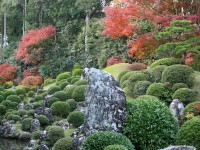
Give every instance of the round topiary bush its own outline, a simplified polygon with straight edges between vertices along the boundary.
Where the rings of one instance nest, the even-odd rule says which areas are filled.
[[[29,91],[28,93],[28,97],[33,97],[35,94],[35,92],[33,91]]]
[[[7,110],[10,109],[16,110],[18,105],[18,103],[12,102],[9,100],[4,100],[1,104],[5,106],[6,106]]]
[[[53,96],[54,97],[55,97],[62,101],[66,101],[68,99],[68,95],[63,91],[58,91],[54,93]]]
[[[129,150],[134,150],[135,148],[134,146],[128,138],[123,135],[119,133],[108,131],[102,131],[93,134],[87,137],[83,144],[82,145],[83,150],[104,150],[104,148],[110,145],[119,144],[119,145],[123,145]]]
[[[68,98],[66,99],[72,99],[72,95],[75,88],[79,86],[75,85],[70,85],[66,87],[65,87],[64,91],[66,92]]]
[[[184,83],[188,85],[188,86],[192,86],[193,85],[193,81],[194,79],[193,75],[192,75],[194,71],[193,70],[191,67],[184,65],[173,65],[168,67],[163,71],[162,76],[162,83],[167,82],[172,83],[170,84],[180,83]]]
[[[187,88],[181,88],[177,90],[176,90],[173,95],[172,98],[175,99],[179,99],[181,102],[185,104],[189,104],[189,103],[194,101],[197,100],[198,92],[194,90]]]
[[[104,150],[129,150],[123,145],[110,145],[106,147],[105,146]]]
[[[200,149],[200,131],[199,133],[200,129],[200,118],[195,117],[195,118],[192,119],[185,122],[181,127],[178,133],[177,132],[176,144],[183,145],[188,145],[193,146],[198,149]]]
[[[6,106],[0,104],[0,116],[5,115],[7,109]]]
[[[7,100],[11,100],[9,101],[14,102],[21,103],[21,101],[22,101],[20,97],[16,95],[10,95],[5,99]]]
[[[3,94],[5,99],[10,95],[16,95],[16,92],[11,90],[6,90]]]
[[[0,103],[4,101],[4,98],[1,94],[0,97]]]
[[[158,100],[152,99],[142,99],[138,98],[133,101],[129,102],[128,109],[128,116],[127,121],[124,127],[124,133],[131,141],[136,147],[136,149],[148,150],[152,150],[164,148],[173,143],[176,137],[176,134],[178,130],[178,123],[171,113],[168,107],[163,103]]]
[[[80,75],[80,77],[83,71],[83,69],[74,69],[72,72],[72,76],[76,76]]]
[[[151,95],[160,98],[158,99],[162,99],[163,95],[164,97],[165,88],[163,84],[161,83],[154,83],[150,85],[147,89],[146,93],[147,95]]]
[[[19,122],[23,119],[18,115],[13,115],[12,118],[12,120],[16,122]]]
[[[59,85],[65,82],[68,82],[68,84],[70,83],[66,80],[68,79],[64,79],[60,81],[56,81],[56,85]]]
[[[71,137],[65,137],[67,138],[63,138],[59,139],[55,144],[54,143],[53,150],[72,150],[73,146],[72,148],[73,140]]]
[[[68,84],[69,86],[69,82],[66,81],[61,83],[60,82],[59,86],[61,89],[62,91]]]
[[[164,72],[164,68],[165,70],[167,66],[163,65],[159,65],[155,67],[150,70],[150,77],[152,82],[157,82],[157,83],[161,81],[162,75],[163,70]]]
[[[142,95],[140,96],[139,96],[135,99],[145,100],[149,100],[147,99],[153,100],[151,99],[156,100],[160,100],[156,97],[151,95]]]
[[[21,109],[17,111],[17,114],[21,117],[25,116],[23,115],[28,115],[28,112],[25,110]]]
[[[22,122],[22,130],[25,131],[30,131],[32,118],[25,118]]]
[[[128,78],[136,72],[138,71],[131,71],[126,73],[121,77],[121,78],[119,82],[120,82],[120,84],[121,86],[123,82],[127,80],[128,80]]]
[[[73,111],[75,112],[71,112],[68,117],[67,119],[69,123],[73,125],[73,126],[77,128],[83,124],[84,120],[84,114],[83,113],[78,111]]]
[[[65,79],[69,78],[71,76],[70,73],[71,72],[66,72],[59,74],[56,78],[56,80],[57,82],[62,80]]]
[[[32,139],[36,140],[40,139],[40,137],[41,131],[34,131],[33,133],[32,131],[31,138]]]
[[[78,102],[84,101],[85,99],[84,92],[85,94],[86,85],[82,85],[77,87],[73,90],[72,97],[73,99]]]
[[[118,77],[118,81],[120,81],[123,75],[124,75],[128,72],[131,72],[128,70],[124,70],[126,71],[121,71],[123,72],[119,73]]]
[[[38,119],[42,127],[43,126],[49,125],[49,120],[46,116],[42,115],[38,115],[36,118]]]
[[[133,90],[133,94],[136,96],[143,95],[147,94],[146,93],[147,88],[151,85],[151,82],[147,81],[138,81],[134,86]]]
[[[44,86],[46,86],[56,82],[56,79],[45,79],[44,82]]]
[[[36,102],[40,101],[44,99],[41,95],[36,95],[34,98],[34,102]]]
[[[51,107],[53,115],[59,116],[62,117],[67,117],[69,115],[70,109],[70,105],[68,103],[59,101],[54,103],[53,104]]]
[[[183,64],[183,61],[179,58],[165,58],[157,60],[151,64],[151,68],[153,68],[159,65],[164,65],[168,66],[176,64]]]
[[[51,107],[53,103],[58,102],[56,101],[61,101],[59,99],[55,97],[51,97],[50,99],[49,97],[49,102],[48,103],[49,107]]]
[[[23,88],[19,88],[15,90],[15,91],[17,95],[22,95],[20,94],[25,95],[26,95],[26,90]]]
[[[70,112],[74,111],[77,107],[77,102],[73,99],[69,99],[66,101],[70,106]]]
[[[50,146],[53,146],[56,142],[58,140],[62,138],[64,138],[65,134],[64,136],[64,129],[62,127],[56,126],[50,126],[48,130],[47,139],[49,142]]]
[[[87,80],[83,79],[81,80],[79,80],[74,83],[74,85],[79,85],[77,86],[83,85],[87,85]]]
[[[187,85],[184,83],[177,83],[172,86],[172,90],[175,92],[177,90],[181,88],[189,88],[188,85]]]
[[[61,91],[61,88],[58,86],[53,86],[48,89],[48,94],[51,95],[58,91]]]
[[[71,80],[71,84],[73,84],[81,79],[78,77],[79,78],[75,77]]]
[[[191,119],[190,116],[191,115],[193,116],[191,117],[200,116],[200,101],[197,101],[195,102],[190,103],[185,107],[184,112],[184,118]],[[189,114],[189,118],[188,116]]]
[[[34,117],[35,110],[33,109],[27,111],[27,115],[30,117]]]

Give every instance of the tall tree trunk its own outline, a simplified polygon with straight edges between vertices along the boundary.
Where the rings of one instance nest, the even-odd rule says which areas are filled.
[[[23,13],[23,35],[27,34],[26,33],[26,20],[27,8],[26,10],[27,6],[26,7],[27,3],[27,0],[24,0],[24,4]]]
[[[3,44],[4,40],[3,42],[4,32],[4,16],[3,14],[1,22],[2,26],[1,37],[1,48],[3,48]]]
[[[7,36],[7,18],[6,14],[7,16],[6,11],[5,9],[4,14],[4,26],[2,27],[4,27],[3,31],[4,29],[3,38],[3,47],[4,47],[9,44],[6,42],[8,42],[7,39],[8,41]]]
[[[92,12],[88,11],[86,13],[85,23],[86,21],[85,35],[85,52],[88,52],[89,50],[88,39],[89,29],[90,31],[89,26],[91,13]]]

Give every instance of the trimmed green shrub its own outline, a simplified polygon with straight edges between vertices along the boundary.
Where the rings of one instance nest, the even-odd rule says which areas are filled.
[[[55,97],[51,97],[50,99],[49,97],[49,104],[48,102],[49,106],[50,107],[51,107],[53,103],[57,102],[58,100],[59,102],[59,99]]]
[[[65,72],[60,74],[56,77],[56,81],[61,81],[61,80],[69,78],[71,76],[70,73],[71,72]]]
[[[44,81],[44,86],[46,86],[52,84],[56,82],[56,79],[47,79],[45,80]]]
[[[27,114],[28,116],[33,117],[35,112],[35,110],[33,109],[29,110],[28,109]]]
[[[34,87],[36,86],[32,87],[31,86],[30,91],[34,91],[35,92],[36,91],[36,87]]]
[[[13,115],[12,118],[12,120],[16,122],[20,122],[22,120],[20,116],[18,115]]]
[[[131,72],[128,70],[124,70],[126,71],[122,71],[118,76],[118,81],[120,81],[123,75],[124,75],[128,72]]]
[[[160,100],[156,97],[151,95],[142,95],[140,96],[139,96],[135,99],[144,100]]]
[[[151,64],[151,68],[153,68],[159,65],[164,65],[168,66],[176,64],[183,64],[183,61],[179,58],[165,58],[157,60]]]
[[[4,116],[5,119],[11,120],[13,115],[14,115],[12,111],[10,111],[6,112],[6,114]]]
[[[5,114],[7,109],[6,106],[0,104],[0,116],[4,115]]]
[[[180,83],[184,83],[188,85],[188,86],[192,86],[193,84],[194,77],[192,75],[193,71],[194,72],[192,68],[188,66],[184,65],[173,65],[168,67],[163,71],[162,76],[162,83],[167,82],[172,83],[170,84]]]
[[[72,71],[72,76],[74,76],[81,75],[83,71],[83,69],[76,69]]]
[[[104,150],[129,150],[123,145],[110,145],[106,147],[105,146]]]
[[[68,82],[67,79],[64,79],[60,81],[56,81],[56,85],[58,86],[63,83],[66,82]]]
[[[58,86],[53,86],[48,89],[48,94],[52,95],[53,94],[58,91],[61,91],[61,88]]]
[[[69,86],[69,82],[65,81],[66,82],[63,82],[60,84],[59,85],[62,91],[68,84]]]
[[[30,131],[32,118],[25,118],[22,122],[22,130],[25,131]]]
[[[40,137],[41,131],[34,131],[33,133],[32,131],[31,138],[32,139],[36,139],[34,140],[40,139]]]
[[[70,112],[74,111],[77,107],[77,102],[73,99],[69,99],[66,101],[70,106]]]
[[[164,85],[161,83],[154,83],[150,85],[147,89],[146,93],[147,95],[151,95],[160,98],[158,99],[162,99],[164,95],[165,89]]]
[[[81,125],[83,124],[84,120],[84,114],[83,113],[78,111],[73,111],[75,112],[71,112],[69,115],[67,119],[69,123],[73,125],[73,126],[77,128]]]
[[[71,80],[71,84],[73,84],[81,79],[79,78],[75,77]]]
[[[137,96],[141,95],[145,95],[146,93],[147,88],[151,85],[151,82],[147,81],[139,81],[134,85],[133,94]]]
[[[71,99],[72,97],[73,92],[76,87],[79,87],[76,85],[70,85],[66,87],[65,87],[64,91],[66,92],[68,98],[66,99]]]
[[[33,104],[33,109],[36,109],[42,106],[43,104],[40,102],[36,102],[34,103]]]
[[[123,82],[127,80],[129,80],[127,79],[137,71],[131,71],[126,73],[121,77],[121,78],[119,82],[120,82],[120,84],[121,86]]]
[[[172,98],[175,99],[179,99],[182,103],[187,104],[196,100],[197,100],[198,92],[194,90],[187,88],[181,88],[177,90],[176,90],[173,95]]]
[[[5,106],[6,106],[7,110],[9,109],[13,109],[16,110],[18,105],[19,104],[15,102],[11,102],[10,100],[4,100],[1,104]]]
[[[126,79],[121,85],[122,88],[127,88],[125,87],[129,88],[127,87],[128,85],[128,81]],[[132,93],[132,92],[131,91],[131,93]]]
[[[39,89],[38,88],[37,93],[40,94],[44,93],[44,90],[43,89]]]
[[[21,109],[17,111],[17,114],[21,117],[25,115],[28,115],[28,112],[25,110]]]
[[[159,65],[155,67],[150,70],[150,77],[152,82],[157,82],[157,83],[161,81],[162,77],[162,73],[164,70],[164,68],[165,70],[167,66],[165,65]]]
[[[16,92],[11,90],[6,90],[3,94],[5,99],[10,95],[16,95]]]
[[[68,99],[68,95],[63,91],[58,91],[54,93],[53,96],[54,97],[55,97],[62,101],[66,101]]]
[[[124,128],[124,133],[131,141],[136,147],[136,149],[149,150],[153,150],[163,148],[173,143],[176,137],[176,134],[178,130],[178,123],[171,113],[168,107],[163,103],[158,100],[152,99],[143,99],[137,98],[136,100],[129,102],[128,109],[128,116],[127,121]]]
[[[196,102],[189,103],[185,108],[184,111],[184,118],[188,118],[187,117],[188,114],[192,114],[193,118],[195,116],[200,116],[200,101],[196,101]]]
[[[28,93],[28,97],[33,97],[35,94],[35,92],[33,91],[29,91]]]
[[[0,103],[4,101],[4,98],[1,94],[0,97]]]
[[[38,115],[36,118],[38,119],[42,127],[43,126],[49,125],[49,120],[46,116],[42,115]]]
[[[110,145],[112,145],[117,144],[126,146],[128,150],[133,150],[135,149],[134,146],[128,138],[123,135],[119,133],[108,131],[102,131],[93,134],[87,137],[83,144],[82,145],[83,150],[104,150],[104,148]]]
[[[26,95],[26,90],[23,88],[19,88],[15,90],[15,91],[17,95],[22,95],[20,94],[25,95]]]
[[[172,91],[174,91],[174,92],[179,89],[182,88],[189,88],[188,85],[187,85],[184,83],[177,83],[172,86]]]
[[[88,81],[84,79],[80,80],[79,80],[74,83],[74,85],[79,85],[77,86],[83,85],[87,85],[87,83]]]
[[[55,144],[54,143],[53,150],[72,150],[73,146],[72,148],[73,140],[71,137],[65,137],[67,138],[63,138],[59,139]]]
[[[85,94],[86,85],[82,85],[77,87],[73,90],[72,97],[73,99],[78,102],[84,101],[85,99],[84,92]]]
[[[56,141],[62,138],[64,138],[65,134],[64,136],[64,129],[62,127],[56,126],[50,126],[48,130],[47,139],[50,143],[50,146],[53,146]]]
[[[48,95],[48,92],[45,92],[39,95],[42,96],[44,100],[44,98]]]
[[[34,102],[36,102],[40,101],[44,99],[41,95],[36,95],[34,98]]]
[[[67,117],[69,115],[70,109],[70,105],[68,103],[59,101],[54,103],[53,104],[51,107],[53,115],[59,116],[62,117]]]
[[[193,146],[198,149],[200,149],[200,131],[199,133],[200,129],[200,118],[199,118],[196,117],[192,119],[185,122],[181,127],[177,135],[176,142],[177,140],[176,144],[183,145],[188,145]]]
[[[16,95],[10,95],[5,99],[7,100],[11,100],[9,101],[14,102],[21,103],[21,101],[22,101],[20,97]]]

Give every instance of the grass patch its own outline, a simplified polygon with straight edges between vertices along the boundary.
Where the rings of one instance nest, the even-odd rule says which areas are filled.
[[[74,131],[75,133],[76,128],[72,128],[64,131],[65,137],[70,137],[70,136]]]
[[[15,124],[17,131],[20,133],[24,132],[22,129],[22,124]]]

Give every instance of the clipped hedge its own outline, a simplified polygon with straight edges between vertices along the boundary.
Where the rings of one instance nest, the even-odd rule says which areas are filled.
[[[59,74],[56,78],[57,83],[58,82],[64,79],[68,79],[70,76],[71,78],[71,76],[70,72],[66,72]]]
[[[165,88],[163,84],[161,83],[154,83],[150,85],[147,89],[146,93],[147,95],[151,95],[160,98],[158,99],[162,99],[163,95],[164,97]]]
[[[119,73],[118,77],[118,81],[120,81],[123,75],[124,75],[129,72],[131,71],[128,70],[124,70],[126,71],[121,71],[123,72]]]
[[[77,102],[73,99],[69,99],[66,101],[70,106],[70,112],[74,111],[77,107]]]
[[[7,90],[3,92],[3,95],[5,99],[9,96],[12,95],[17,95],[15,91],[9,90]]]
[[[161,82],[162,77],[162,73],[166,68],[168,66],[164,65],[159,65],[151,69],[150,70],[150,77],[152,82],[158,82],[156,83]]]
[[[147,81],[138,81],[134,86],[133,90],[133,94],[136,96],[143,95],[147,94],[146,93],[147,88],[151,85],[151,82]]]
[[[65,137],[67,138],[63,138],[59,139],[55,144],[54,143],[53,150],[72,150],[73,146],[72,148],[73,143],[73,139],[70,137]]]
[[[25,131],[30,131],[32,118],[25,118],[22,122],[22,130]]]
[[[123,145],[110,145],[106,147],[105,146],[104,150],[129,150]]]
[[[49,120],[46,116],[42,115],[38,115],[36,118],[38,119],[42,127],[43,126],[49,125]]]
[[[72,76],[77,76],[82,74],[83,70],[84,69],[74,69],[72,72]]]
[[[176,64],[183,64],[183,61],[179,58],[164,58],[162,59],[156,60],[156,61],[152,63],[150,67],[153,68],[159,65],[164,65],[168,66]]]
[[[54,93],[53,96],[54,97],[58,98],[60,101],[66,101],[68,99],[68,95],[63,91],[58,91]]]
[[[71,112],[68,117],[67,119],[69,123],[73,125],[73,126],[77,128],[83,124],[84,120],[84,114],[83,113],[78,111],[73,111],[75,112]]]
[[[51,95],[58,91],[61,91],[61,88],[58,86],[53,86],[48,89],[48,94]]]
[[[177,83],[172,86],[172,91],[174,91],[174,92],[179,89],[182,88],[189,88],[188,85],[187,85],[184,83]]]
[[[186,106],[184,109],[184,117],[188,119],[190,119],[186,117],[190,114],[194,117],[196,116],[200,116],[200,101],[197,101],[195,102],[190,103],[187,105]]]
[[[53,115],[55,115],[61,117],[67,117],[69,115],[70,109],[70,105],[68,103],[59,101],[54,103],[53,103],[51,107]]]
[[[75,101],[80,102],[85,100],[85,95],[84,95],[86,87],[86,85],[82,85],[77,87],[73,90],[72,97]]]
[[[74,85],[79,85],[77,86],[83,85],[87,85],[87,80],[83,79],[81,80],[79,80],[74,83]]]
[[[66,87],[65,87],[64,91],[65,91],[67,95],[67,99],[72,99],[72,95],[75,88],[79,86],[75,85],[70,85]]]
[[[53,146],[59,139],[64,138],[65,134],[64,136],[64,129],[62,127],[56,126],[49,126],[48,130],[47,139],[49,142],[50,146]]]

